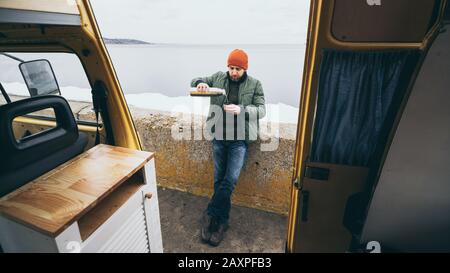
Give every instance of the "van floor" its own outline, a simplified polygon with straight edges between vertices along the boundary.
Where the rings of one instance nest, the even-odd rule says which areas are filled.
[[[205,253],[209,252],[224,253],[250,253],[285,252],[285,247],[287,228],[287,217],[282,215],[244,207],[232,205],[230,216],[230,227],[226,233],[225,238],[219,246],[215,247],[202,243],[200,236],[200,218],[208,203],[209,198],[196,196],[191,194],[175,190],[162,188],[158,188],[158,194],[164,252],[169,253]]]

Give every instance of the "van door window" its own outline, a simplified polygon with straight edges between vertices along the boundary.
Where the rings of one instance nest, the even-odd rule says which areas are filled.
[[[67,99],[72,109],[74,116],[77,121],[82,121],[95,122],[95,118],[92,108],[92,101],[91,88],[82,64],[75,54],[67,53],[24,53],[0,52],[0,68],[2,72],[0,75],[0,82],[5,92],[0,97],[0,105],[8,103],[8,98],[12,102],[34,96],[51,94],[54,95],[60,95]],[[40,111],[28,115],[36,118],[51,119],[55,117],[52,111]]]

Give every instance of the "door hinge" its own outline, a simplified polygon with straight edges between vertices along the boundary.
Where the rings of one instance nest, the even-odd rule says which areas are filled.
[[[307,222],[308,220],[308,213],[309,199],[310,195],[309,191],[304,191],[304,189],[301,193],[302,197],[302,202],[301,213],[302,211],[301,217],[301,221],[303,222]]]

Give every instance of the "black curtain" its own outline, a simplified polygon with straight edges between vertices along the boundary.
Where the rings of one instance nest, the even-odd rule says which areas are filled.
[[[417,50],[388,50],[366,51],[346,51],[324,50],[319,79],[317,108],[314,127],[314,131],[311,155],[311,161],[358,166],[368,166],[379,139],[381,129],[385,126],[388,112],[397,112],[388,110],[392,106],[392,102],[403,96],[418,57]]]

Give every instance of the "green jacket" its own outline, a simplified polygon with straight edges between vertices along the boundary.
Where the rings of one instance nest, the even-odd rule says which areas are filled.
[[[265,101],[263,89],[260,81],[247,75],[247,79],[239,85],[238,103],[241,108],[241,115],[245,115],[245,141],[249,143],[256,140],[259,134],[259,119],[263,118],[266,114]],[[216,124],[222,121],[222,111],[214,111],[218,107],[222,108],[225,101],[225,95],[215,96],[210,98],[210,106],[206,124],[207,133],[214,133]],[[227,73],[223,72],[217,72],[211,76],[205,77],[194,78],[191,83],[191,87],[195,87],[200,83],[207,83],[210,87],[214,87],[224,89],[228,94],[229,90]],[[214,135],[209,134],[210,138],[212,139]]]

